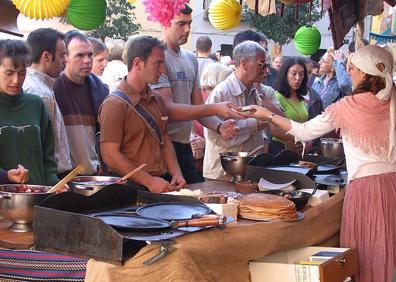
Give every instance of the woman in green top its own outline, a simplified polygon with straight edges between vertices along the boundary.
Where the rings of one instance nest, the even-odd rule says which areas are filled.
[[[13,169],[20,164],[24,167],[29,170],[29,184],[48,185],[53,185],[58,181],[57,172],[57,167],[54,157],[54,140],[50,123],[47,111],[41,98],[34,95],[23,93],[22,86],[26,76],[26,69],[29,65],[30,55],[27,45],[22,40],[8,40],[0,40],[0,169],[7,170]]]
[[[308,115],[307,106],[304,97],[307,93],[307,89],[308,75],[304,58],[292,57],[286,59],[280,68],[278,78],[274,86],[277,98],[284,112],[286,118],[302,123],[308,120]],[[283,132],[279,131],[280,132],[273,132],[274,136],[270,144],[269,151],[270,154],[275,155],[285,149],[297,152],[301,152],[302,148],[301,143],[295,144],[293,136],[287,135]]]

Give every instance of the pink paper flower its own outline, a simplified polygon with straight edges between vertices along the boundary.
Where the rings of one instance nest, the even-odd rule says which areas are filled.
[[[145,11],[148,15],[147,19],[151,21],[159,22],[163,26],[169,27],[171,21],[175,16],[180,14],[180,10],[183,10],[185,7],[185,3],[189,2],[189,0],[143,0],[143,4],[145,5]]]

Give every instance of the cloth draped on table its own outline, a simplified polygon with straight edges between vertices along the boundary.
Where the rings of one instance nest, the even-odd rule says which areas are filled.
[[[318,244],[337,234],[340,228],[344,192],[342,191],[325,202],[304,212],[305,217],[302,221],[270,223],[266,222],[244,221],[236,223],[232,223],[225,228],[220,230],[215,228],[190,234],[176,238],[175,250],[170,253],[159,261],[147,267],[143,266],[143,262],[158,254],[159,244],[149,245],[140,250],[133,258],[126,261],[122,267],[94,260],[88,260],[86,282],[102,281],[100,282],[160,281],[250,281],[248,262],[275,252],[300,247]]]
[[[87,261],[83,259],[62,255],[42,252],[34,250],[20,250],[0,248],[0,280],[3,281],[48,281],[56,281],[75,282],[84,281]]]

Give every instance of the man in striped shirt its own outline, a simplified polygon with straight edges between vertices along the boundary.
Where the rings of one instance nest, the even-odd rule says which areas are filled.
[[[55,154],[54,156],[58,167],[58,175],[63,175],[72,169],[69,146],[66,134],[66,130],[61,112],[55,99],[53,88],[55,80],[59,76],[63,69],[66,61],[66,51],[63,34],[53,29],[47,28],[40,28],[30,33],[27,39],[27,42],[31,50],[32,62],[31,67],[28,68],[26,78],[23,87],[24,92],[36,95],[42,98],[47,109],[51,123],[54,136]]]

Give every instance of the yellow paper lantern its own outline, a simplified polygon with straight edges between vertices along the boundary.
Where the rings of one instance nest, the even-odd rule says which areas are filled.
[[[242,8],[238,1],[234,0],[216,0],[210,3],[208,14],[209,20],[214,27],[220,30],[228,30],[233,28],[240,23],[241,15]]]
[[[135,0],[129,0],[127,1],[131,4],[134,4],[135,2]]]
[[[24,15],[30,18],[37,19],[49,19],[53,17],[61,16],[68,6],[70,1],[71,0],[12,0],[13,3],[20,12]]]

